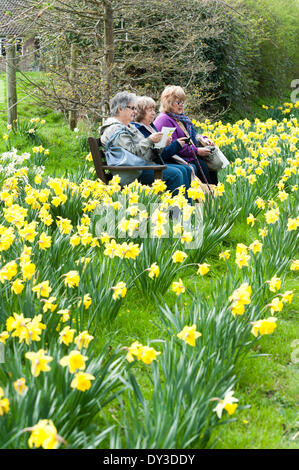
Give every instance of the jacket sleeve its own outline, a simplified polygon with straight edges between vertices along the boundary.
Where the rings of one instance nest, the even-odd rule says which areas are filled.
[[[164,148],[161,155],[164,161],[166,162],[170,160],[171,161],[172,161],[171,157],[174,155],[179,153],[182,148],[178,141],[177,140],[173,140],[170,145]]]
[[[174,124],[173,120],[165,114],[162,114],[158,116],[154,122],[155,125],[159,132],[161,130],[163,126],[168,127],[176,127],[176,129],[172,135],[173,141],[175,141],[180,137],[182,137],[182,133],[178,134],[178,129],[181,129],[177,123]],[[182,147],[178,144],[180,148],[178,152],[174,152],[176,153],[183,158],[193,159],[193,150],[197,155],[197,147],[193,144],[192,143],[192,148],[186,144]],[[164,159],[164,154],[163,157]]]
[[[154,144],[150,138],[144,138],[142,134],[136,129],[136,133],[126,132],[121,133],[118,137],[115,142],[116,145],[125,149],[132,153],[141,157],[146,161],[152,161],[155,155],[152,151]],[[112,135],[117,129],[115,129],[116,126],[111,126],[107,133],[102,136],[102,141],[104,145]],[[114,129],[110,129],[113,127]]]
[[[145,138],[139,133],[140,137],[134,138],[128,133],[121,133],[117,140],[117,144],[130,152],[143,158],[144,160],[149,161],[153,160],[154,156],[155,156],[152,150],[154,148],[154,144],[151,139]]]

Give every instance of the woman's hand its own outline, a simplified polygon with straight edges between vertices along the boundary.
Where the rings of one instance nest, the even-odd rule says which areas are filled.
[[[197,152],[199,156],[208,156],[210,153],[210,149],[203,147],[199,147],[198,149],[197,147]]]
[[[206,144],[212,146],[214,146],[215,145],[213,141],[210,139],[206,137],[199,134],[196,134],[196,139],[200,141],[202,141]]]
[[[178,138],[177,140],[181,146],[181,147],[185,147],[184,146],[186,143],[186,138],[184,137],[180,137],[182,138]]]
[[[163,133],[161,132],[157,132],[152,134],[148,137],[153,143],[158,143],[162,139]]]
[[[170,136],[167,140],[165,145],[166,147],[170,145],[172,141],[172,137]]]

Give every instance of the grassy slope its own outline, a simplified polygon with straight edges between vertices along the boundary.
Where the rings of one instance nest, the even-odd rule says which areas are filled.
[[[25,92],[19,84],[17,92],[19,102],[18,109],[18,120],[22,121],[37,117],[46,120],[46,124],[38,133],[43,147],[50,149],[50,157],[47,164],[46,173],[51,174],[55,173],[55,176],[61,176],[66,170],[71,171],[75,171],[83,161],[84,156],[88,153],[86,148],[84,149],[80,148],[79,136],[70,130],[62,114],[55,112],[48,108],[42,107],[36,104],[34,98],[29,96],[26,97]],[[6,147],[2,139],[2,135],[7,132],[6,127],[6,104],[0,102],[0,152],[6,151]],[[32,147],[38,144],[28,140],[24,142],[24,139],[19,136],[12,142],[16,149],[26,152],[32,152]],[[38,72],[30,74],[36,79],[38,76]],[[0,80],[5,81],[5,76],[0,73]],[[6,86],[4,82],[4,90],[6,90]]]
[[[298,366],[292,360],[294,349],[292,345],[293,341],[299,338],[298,322],[296,322],[296,310],[298,313],[298,295],[290,306],[286,306],[279,316],[278,328],[273,335],[263,338],[252,352],[240,365],[236,372],[238,377],[238,386],[236,390],[240,405],[251,405],[246,409],[236,412],[236,420],[226,426],[216,443],[217,448],[233,449],[298,448],[298,416],[296,416],[296,401],[298,405]],[[71,132],[62,116],[48,109],[38,107],[29,97],[20,102],[18,110],[19,119],[37,117],[46,119],[46,125],[40,132],[43,146],[50,149],[50,156],[47,165],[46,173],[61,177],[65,172],[79,168],[87,152],[82,147],[75,133]],[[129,345],[132,341],[137,339],[144,344],[149,340],[160,337],[160,318],[156,307],[150,304],[144,305],[144,301],[131,291],[126,298],[119,315],[113,325],[101,325],[101,336],[104,342],[110,337],[111,343]],[[244,223],[237,222],[225,242],[226,247],[234,246],[239,242],[245,243],[250,240],[248,226]],[[213,267],[212,271],[222,276],[225,271],[224,264],[219,262],[218,257],[219,250],[206,260]],[[6,131],[5,112],[4,105],[0,103],[0,153],[6,150],[2,136]],[[16,138],[12,144],[20,151],[31,151],[33,145],[21,138]],[[296,276],[290,273],[283,287],[283,291],[296,288]],[[209,284],[209,275],[197,282],[203,291]],[[175,294],[169,292],[164,298],[171,306],[175,300]],[[194,279],[188,278],[185,273],[184,284],[194,283]],[[19,99],[23,97],[21,90],[19,90]],[[253,357],[258,354],[266,356]],[[0,79],[4,79],[3,74]]]

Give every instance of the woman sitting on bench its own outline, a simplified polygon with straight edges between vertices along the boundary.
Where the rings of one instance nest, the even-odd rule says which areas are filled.
[[[160,150],[155,161],[160,163],[162,158],[162,163],[176,169],[182,172],[184,184],[187,189],[190,188],[192,168],[186,164],[185,160],[177,155],[185,144],[185,137],[173,141],[170,137],[170,143],[165,148]],[[156,102],[151,97],[145,96],[141,96],[137,98],[137,109],[134,124],[141,133],[146,137],[158,132],[153,122],[156,115]]]
[[[126,132],[121,133],[115,141],[115,145],[124,148],[133,154],[140,156],[145,160],[145,164],[151,161],[154,163],[157,156],[157,150],[153,147],[162,139],[162,132],[151,133],[148,137],[144,137],[134,125],[130,124],[134,120],[137,104],[137,96],[133,93],[129,93],[125,91],[117,94],[111,99],[110,104],[111,117],[106,120],[100,129],[100,138],[104,147],[108,141],[117,131],[126,126]],[[185,184],[186,182],[181,171],[173,166],[168,166],[162,173],[162,178],[168,188],[174,195],[178,193],[177,188]],[[151,184],[154,180],[154,175],[153,170],[148,169],[142,171],[138,179],[143,184]],[[120,182],[122,185],[131,183],[126,176],[126,181],[122,181],[122,174]],[[132,174],[132,181],[135,179],[134,172]],[[183,142],[178,145],[184,145]]]

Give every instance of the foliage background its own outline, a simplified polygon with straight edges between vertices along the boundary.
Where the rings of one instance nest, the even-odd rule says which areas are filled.
[[[36,98],[53,109],[63,111],[67,117],[69,112],[76,113],[76,118],[83,116],[97,122],[107,113],[109,97],[123,89],[130,89],[137,93],[150,95],[158,101],[161,92],[166,85],[173,84],[181,85],[187,92],[189,114],[198,119],[205,117],[220,117],[225,120],[256,116],[256,104],[266,97],[281,103],[290,99],[291,83],[296,77],[299,54],[297,46],[299,38],[299,0],[284,1],[280,0],[233,0],[229,3],[221,0],[169,0],[162,2],[155,0],[114,1],[90,0],[81,1],[59,0],[50,3],[38,0],[29,0],[31,8],[24,19],[27,28],[36,28],[42,43],[40,63],[41,69],[46,72],[43,83],[23,77],[24,83],[31,88],[34,84]]]

